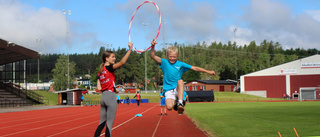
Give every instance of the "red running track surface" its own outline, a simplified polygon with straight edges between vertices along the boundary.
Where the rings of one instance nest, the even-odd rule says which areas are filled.
[[[99,123],[100,115],[100,106],[86,106],[70,107],[65,108],[49,109],[28,111],[16,112],[0,113],[0,137],[66,137],[64,136],[90,137],[94,135],[95,130]],[[126,105],[125,103],[118,106],[116,117],[113,125],[112,134],[113,137],[170,137],[174,136],[185,137],[207,137],[208,135],[198,129],[190,119],[185,115],[177,115],[177,111],[167,111],[168,116],[160,116],[160,108],[159,103],[142,103],[139,107],[135,104]],[[143,117],[135,117],[136,114],[141,114]],[[102,133],[102,137],[104,135],[105,128]]]

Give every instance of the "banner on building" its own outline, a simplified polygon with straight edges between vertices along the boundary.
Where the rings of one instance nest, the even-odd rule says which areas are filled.
[[[284,75],[293,74],[297,74],[297,69],[295,68],[290,68],[288,69],[284,68],[286,69],[281,69],[279,70],[279,74]]]
[[[320,68],[320,62],[303,62],[302,61],[301,66],[302,69],[311,68]]]

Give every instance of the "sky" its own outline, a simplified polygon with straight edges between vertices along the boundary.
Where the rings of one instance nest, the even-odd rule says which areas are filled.
[[[146,0],[0,0],[0,38],[12,42],[43,54],[55,53],[62,54],[77,54],[98,53],[101,47],[118,49],[119,48],[128,48],[129,37],[128,34],[130,21],[134,12],[136,13],[131,24],[131,30],[130,37],[134,47],[138,49],[144,49],[150,46],[150,42],[156,37],[160,23],[161,27],[157,42],[156,49],[162,49],[173,43],[188,45],[205,42],[209,45],[211,42],[220,42],[227,45],[228,41],[236,42],[238,46],[248,45],[251,41],[255,41],[258,45],[264,40],[276,42],[280,43],[283,49],[298,48],[308,49],[313,48],[320,50],[320,0],[153,0],[159,8],[161,15],[161,20],[160,20],[157,7],[151,3],[145,3],[136,11],[137,7]],[[71,11],[71,14],[64,14],[62,10]]]

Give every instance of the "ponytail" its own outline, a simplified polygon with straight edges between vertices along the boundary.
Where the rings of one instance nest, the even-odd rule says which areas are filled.
[[[104,66],[106,61],[106,58],[110,57],[110,55],[114,52],[110,51],[105,51],[104,53],[103,51],[102,59],[103,63],[101,63],[98,75],[101,75],[103,71]]]
[[[100,68],[98,74],[99,75],[101,75],[103,70],[104,64],[105,63],[101,63]]]

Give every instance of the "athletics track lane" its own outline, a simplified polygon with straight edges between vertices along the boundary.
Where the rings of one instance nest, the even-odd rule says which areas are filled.
[[[11,136],[9,137],[17,136],[36,137],[45,136],[49,137],[53,136],[57,137],[72,136],[82,136],[84,137],[93,136],[96,128],[99,122],[100,114],[100,106],[87,106],[83,107],[74,107],[54,109],[39,110],[19,112],[0,113],[1,120],[0,121],[0,137]],[[177,111],[172,111],[168,112],[168,116],[160,116],[159,114],[160,110],[159,103],[144,103],[137,107],[136,104],[130,104],[128,107],[125,103],[118,106],[116,118],[113,127],[113,132],[112,130],[113,137],[127,137],[156,136],[183,136],[187,137],[191,136],[203,137],[207,136],[201,131],[184,115],[177,115]],[[133,117],[137,114],[142,114],[142,117]]]

